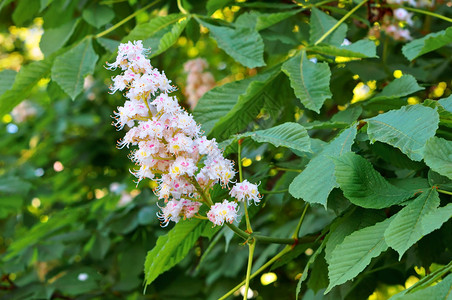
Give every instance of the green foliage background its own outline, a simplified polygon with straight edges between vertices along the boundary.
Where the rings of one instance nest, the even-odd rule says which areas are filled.
[[[250,181],[261,182],[262,204],[249,209],[253,226],[258,235],[290,239],[307,202],[310,206],[299,231],[300,243],[287,247],[256,238],[253,273],[278,253],[282,254],[264,272],[276,272],[277,282],[263,286],[256,277],[250,284],[259,299],[383,299],[451,299],[452,220],[452,110],[451,81],[452,35],[450,2],[439,1],[432,7],[414,11],[413,42],[396,41],[382,32],[379,38],[368,39],[368,30],[378,19],[379,13],[394,7],[385,2],[271,1],[235,1],[223,0],[194,1],[128,1],[0,0],[2,40],[2,69],[0,73],[0,231],[0,299],[218,299],[245,278],[248,253],[243,239],[227,228],[212,227],[207,221],[189,220],[161,229],[156,216],[159,207],[147,180],[136,186],[128,169],[133,167],[126,154],[114,147],[121,135],[111,124],[112,111],[124,101],[123,95],[107,93],[112,73],[104,68],[106,61],[113,61],[118,43],[141,39],[151,50],[152,65],[165,72],[179,89],[175,94],[185,106],[183,63],[194,57],[204,57],[219,85],[202,97],[192,114],[208,136],[220,142],[229,158],[238,161],[237,139],[244,139],[241,156],[248,161],[243,173]],[[31,26],[42,19],[41,60],[34,60],[21,40],[10,38],[14,28]],[[38,108],[35,116],[16,124],[9,115],[12,109],[26,98]],[[365,101],[352,101],[356,84],[374,85]],[[3,61],[19,55],[20,71],[9,70]],[[212,192],[218,202],[227,196],[227,191],[219,188]],[[127,196],[135,199],[124,205],[119,200]],[[405,284],[414,280],[418,283],[405,290]],[[345,37],[353,44],[342,46]]]

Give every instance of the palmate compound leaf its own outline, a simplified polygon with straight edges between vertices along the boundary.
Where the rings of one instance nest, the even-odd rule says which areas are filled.
[[[311,203],[319,203],[326,206],[328,196],[333,188],[337,186],[336,179],[334,173],[334,164],[331,157],[338,157],[350,151],[357,132],[356,126],[352,126],[345,130],[333,140],[315,157],[311,160],[301,174],[298,175],[289,186],[289,191],[292,196],[296,198],[301,198],[305,201]]]
[[[424,159],[425,163],[434,171],[442,175],[452,179],[452,142],[441,138],[433,137],[428,140],[425,148]]]
[[[83,89],[84,77],[93,73],[98,57],[92,46],[92,42],[91,39],[86,39],[70,50],[61,55],[56,57],[55,61],[52,67],[52,79],[74,100],[80,93]]]
[[[410,61],[422,55],[430,52],[440,48],[449,44],[452,42],[452,27],[448,28],[438,32],[428,34],[422,38],[414,40],[408,43],[403,46],[402,51],[406,58]]]
[[[399,253],[399,260],[404,253],[425,234],[423,230],[423,218],[428,214],[436,210],[440,203],[438,192],[434,189],[429,189],[423,191],[417,198],[397,213],[385,232],[385,239],[388,245]]]
[[[263,58],[264,48],[264,43],[262,38],[258,32],[253,28],[240,26],[233,28],[213,25],[199,19],[196,19],[199,23],[209,29],[211,36],[216,40],[218,47],[222,49],[236,61],[249,68],[261,67],[266,65]]]
[[[384,238],[384,233],[392,220],[391,218],[376,224],[357,231],[346,237],[332,252],[329,261],[328,274],[330,281],[329,285],[326,290],[325,294],[329,292],[333,287],[342,284],[355,277],[370,263],[371,259],[379,255],[388,248]]]
[[[366,208],[381,209],[400,203],[412,196],[412,192],[399,188],[391,184],[372,167],[371,163],[359,155],[350,152],[338,157],[334,158],[336,180],[343,192],[345,197],[350,200],[353,204]]]
[[[277,147],[281,146],[291,148],[300,151],[304,152],[308,152],[311,150],[310,145],[310,139],[305,128],[301,125],[297,123],[291,122],[287,122],[285,123],[268,129],[245,133],[240,135],[239,137],[250,137],[257,142],[264,143],[270,143]]]
[[[390,111],[367,120],[369,125],[367,131],[371,141],[381,141],[399,149],[405,154],[413,160],[418,161],[422,160],[426,143],[430,138],[434,136],[438,127],[439,117],[436,110],[422,105],[410,105],[397,110]]]
[[[294,90],[295,94],[306,108],[319,113],[322,106],[325,100],[332,97],[332,95],[329,87],[331,74],[330,68],[327,63],[314,63],[309,60],[305,51],[301,51],[299,54],[291,58],[282,65],[282,71],[289,77],[291,86]]]
[[[196,241],[203,233],[206,227],[207,226],[212,226],[207,222],[197,219],[193,219],[189,220],[183,220],[179,222],[165,235],[159,237],[154,248],[148,252],[145,262],[145,284],[146,286],[152,283],[159,275],[168,270],[180,262],[185,257]]]

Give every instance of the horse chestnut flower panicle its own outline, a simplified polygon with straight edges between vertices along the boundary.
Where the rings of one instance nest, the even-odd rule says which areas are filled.
[[[202,203],[211,206],[208,217],[215,225],[222,225],[225,221],[232,223],[237,216],[237,203],[233,201],[213,204],[206,196],[215,184],[228,185],[235,175],[233,163],[224,157],[215,140],[209,140],[200,132],[200,127],[189,113],[183,110],[175,97],[169,96],[175,89],[164,73],[153,67],[146,56],[150,51],[144,48],[140,40],[119,45],[116,61],[107,65],[107,69],[113,70],[120,68],[122,73],[112,78],[113,83],[110,87],[111,93],[122,91],[127,99],[122,107],[117,108],[114,125],[119,129],[128,128],[124,138],[117,143],[119,148],[134,146],[138,147],[130,153],[130,158],[137,166],[137,170],[131,170],[132,174],[137,177],[137,184],[145,178],[153,180],[158,184],[154,191],[159,199],[163,199],[166,204],[158,215],[164,227],[171,221],[177,222],[182,218],[191,218],[197,214]],[[240,201],[253,199],[257,203],[260,199],[257,192],[257,186],[245,181],[233,187],[231,194]]]

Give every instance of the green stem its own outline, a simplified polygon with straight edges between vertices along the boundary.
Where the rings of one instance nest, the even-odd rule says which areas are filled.
[[[239,139],[238,142],[238,157],[239,177],[239,182],[242,182],[243,180],[242,164],[241,159],[241,146],[243,139]],[[252,233],[253,232],[252,229],[250,222],[247,206],[247,202],[245,200],[243,203],[245,214],[245,218],[247,230],[248,233]]]
[[[439,189],[437,189],[438,192],[449,195],[452,195],[452,192],[447,191]]]
[[[427,15],[435,17],[452,23],[452,18],[449,18],[438,14],[430,11],[420,9],[398,5],[385,5],[382,7],[398,8],[402,8],[406,10],[411,11],[418,13]]]
[[[289,168],[275,167],[276,170],[291,172],[295,172],[300,173],[303,171],[300,169],[293,169]]]
[[[177,0],[177,5],[179,9],[181,12],[181,13],[186,14],[188,14],[188,11],[184,9],[181,3],[181,0]]]
[[[343,17],[331,28],[317,40],[314,44],[314,45],[318,45],[320,43],[327,37],[336,29],[348,18],[358,9],[368,1],[369,0],[364,0],[356,6]]]
[[[255,242],[256,241],[252,240],[248,243],[249,249],[249,253],[247,269],[246,277],[245,282],[245,289],[244,298],[242,299],[247,300],[248,298],[248,294],[250,278],[251,271],[252,265],[253,257],[255,246]]]
[[[255,272],[249,276],[249,279],[253,279],[255,277],[281,257],[288,252],[291,251],[292,247],[291,246],[287,246],[283,248],[283,250],[276,255],[271,259]],[[231,295],[246,283],[246,280],[244,280],[219,299],[219,300],[223,300],[230,296]]]
[[[310,203],[306,202],[305,206],[299,221],[295,230],[291,238],[298,239],[298,235],[302,224],[308,208],[309,208],[309,204]]]
[[[122,20],[111,27],[95,35],[95,38],[99,38],[106,35],[121,26],[125,23],[127,22],[143,11],[148,9],[154,5],[161,1],[162,0],[155,0],[142,8],[136,11],[132,14]]]
[[[255,240],[260,242],[263,243],[271,243],[282,244],[293,245],[296,243],[300,244],[303,243],[309,243],[313,242],[318,238],[315,236],[306,236],[299,239],[298,240],[293,238],[279,238],[260,235],[253,234],[251,235],[234,225],[229,223],[225,223],[226,227],[227,226],[239,236],[245,240],[247,240],[252,236]]]

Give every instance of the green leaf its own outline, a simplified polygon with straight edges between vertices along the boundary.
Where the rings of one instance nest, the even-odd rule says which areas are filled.
[[[333,140],[315,157],[311,160],[301,174],[298,175],[289,186],[289,193],[294,197],[310,203],[320,203],[326,207],[328,196],[333,188],[337,186],[336,178],[334,174],[334,164],[331,157],[338,157],[350,151],[357,133],[356,126],[352,126],[344,131]]]
[[[145,44],[145,40],[153,36],[157,33],[161,31],[166,29],[167,31],[170,26],[185,16],[181,14],[171,14],[166,16],[161,16],[151,19],[148,23],[144,23],[137,26],[125,37],[122,40],[122,42],[125,42],[137,40],[142,40],[146,47],[149,46]]]
[[[0,194],[25,194],[30,190],[31,186],[32,185],[28,182],[23,180],[18,177],[2,177],[4,178],[0,178]]]
[[[301,288],[301,284],[307,279],[309,269],[314,262],[315,262],[317,258],[323,251],[325,247],[326,242],[326,238],[324,240],[314,253],[311,256],[306,264],[301,277],[297,284],[296,291],[296,300],[298,300],[298,297],[300,293]]]
[[[446,222],[451,218],[452,218],[452,203],[449,203],[449,204],[443,207],[438,208],[425,215],[422,221],[422,231],[423,235],[425,235],[438,229]]]
[[[447,275],[442,281],[435,285],[427,287],[421,290],[418,290],[412,293],[404,293],[406,294],[399,293],[389,299],[396,300],[400,299],[407,300],[423,300],[427,299],[444,300],[450,300],[452,293],[452,274]]]
[[[359,58],[378,57],[376,53],[376,46],[374,42],[366,39],[360,40],[350,45],[342,46],[338,47],[322,43],[315,46],[311,46],[307,47],[307,51],[311,51],[325,55],[334,56],[350,57],[355,58]]]
[[[216,10],[222,8],[226,6],[230,3],[235,2],[232,0],[208,0],[206,4],[206,7],[209,15],[213,14]]]
[[[384,213],[375,210],[365,209],[357,207],[352,213],[347,215],[336,221],[331,225],[330,230],[326,244],[325,251],[325,257],[328,263],[332,258],[332,254],[333,250],[337,247],[337,245],[341,244],[346,237],[354,232],[366,227],[374,225],[378,222],[384,221],[385,217]]]
[[[21,0],[23,1],[18,1],[17,5],[14,10],[12,16],[13,22],[14,20],[15,25],[22,26],[32,22],[34,16],[40,9],[40,1],[33,1]]]
[[[306,152],[310,151],[310,140],[306,130],[304,127],[297,123],[289,122],[267,129],[242,134],[240,137],[250,137],[257,142],[262,143],[270,143],[277,147],[281,146],[291,148],[299,151]]]
[[[52,80],[58,83],[63,90],[74,100],[80,93],[83,89],[84,77],[93,73],[98,57],[93,48],[92,45],[91,39],[86,39],[67,52],[57,57],[52,68]]]
[[[289,77],[291,86],[294,90],[296,95],[304,106],[309,109],[319,113],[322,106],[325,100],[332,97],[332,95],[329,87],[331,72],[327,63],[314,63],[309,60],[305,51],[301,51],[301,53],[293,57],[284,63],[281,70]]]
[[[451,113],[452,113],[452,95],[446,98],[441,99],[437,101],[444,109]]]
[[[311,24],[310,33],[310,44],[314,44],[318,40],[329,30],[338,22],[337,20],[316,8],[312,8],[311,13],[310,26]],[[323,41],[324,44],[329,44],[335,46],[340,46],[343,42],[345,38],[347,30],[347,24],[342,23],[338,28]]]
[[[428,140],[425,147],[424,160],[427,165],[433,170],[438,173],[451,179],[452,179],[452,142],[441,138],[433,137]]]
[[[422,38],[412,41],[403,46],[402,51],[406,58],[410,61],[422,55],[430,52],[440,48],[447,45],[452,42],[452,26],[446,29],[435,33],[431,33],[427,35]]]
[[[97,40],[99,43],[101,45],[107,50],[112,53],[114,53],[117,51],[118,47],[120,44],[120,42],[115,40],[110,39],[101,37],[102,38],[97,38]]]
[[[7,69],[0,72],[0,97],[8,90],[10,89],[14,82],[17,74],[17,71]]]
[[[47,56],[51,54],[62,47],[69,39],[72,35],[76,27],[79,22],[79,19],[72,19],[72,20],[58,27],[45,30],[41,38],[40,43],[40,48],[44,55]]]
[[[396,214],[394,219],[388,227],[385,233],[385,239],[388,245],[399,253],[399,260],[405,252],[424,235],[422,225],[424,216],[433,211],[439,206],[440,202],[437,191],[434,189],[426,190],[413,201]]]
[[[400,149],[405,154],[413,160],[419,161],[423,158],[423,154],[426,143],[430,138],[434,136],[438,127],[439,117],[437,111],[434,109],[420,105],[410,105],[397,110],[393,110],[370,119],[368,119],[368,127],[367,132],[372,142],[376,140],[386,143]]]
[[[111,21],[114,17],[115,15],[114,11],[109,7],[104,5],[99,5],[95,4],[83,10],[82,15],[84,20],[91,25],[97,28],[99,28],[105,25]]]
[[[148,252],[145,263],[145,284],[146,286],[152,283],[159,275],[168,270],[180,262],[184,258],[203,232],[206,226],[211,226],[207,222],[196,219],[186,220],[181,221],[165,235],[159,237],[154,248]]]
[[[237,26],[246,27],[251,27],[258,31],[265,29],[286,19],[300,12],[303,9],[295,9],[290,11],[285,12],[265,13],[260,13],[256,11],[247,12],[243,14],[238,17],[234,24]]]
[[[391,218],[360,230],[356,231],[344,239],[343,242],[336,247],[331,254],[331,259],[329,260],[328,275],[331,282],[325,292],[326,295],[333,287],[344,283],[353,278],[357,275],[370,263],[371,259],[378,256],[388,248],[384,238],[384,233],[393,218]]]
[[[416,80],[413,76],[409,75],[404,75],[401,77],[396,79],[391,82],[383,88],[382,92],[373,97],[369,103],[379,100],[387,100],[404,97],[416,92],[425,89],[418,85]]]
[[[169,48],[175,43],[185,28],[190,19],[191,18],[186,18],[176,23],[172,26],[171,31],[164,34],[160,40],[157,50],[151,52],[151,58],[156,56],[167,50]]]
[[[239,132],[252,121],[266,102],[274,102],[278,92],[280,95],[282,91],[277,91],[273,87],[275,80],[281,72],[275,68],[243,80],[229,83],[216,87],[205,94],[199,101],[193,113],[196,121],[202,124],[202,128],[209,136],[213,136],[222,140],[229,138],[230,135]]]
[[[403,189],[397,188],[389,183],[373,168],[371,163],[359,155],[350,152],[334,159],[336,180],[343,192],[345,197],[350,200],[353,204],[366,208],[372,208],[376,209],[385,208],[401,202],[411,197],[412,193]]]
[[[264,44],[262,38],[257,31],[252,28],[246,27],[242,27],[232,28],[213,25],[204,21],[197,19],[199,23],[209,29],[211,36],[217,41],[218,47],[222,49],[236,61],[249,68],[261,67],[266,65],[263,58],[264,48]]]
[[[49,57],[42,60],[33,62],[27,65],[22,67],[18,74],[16,76],[14,83],[11,88],[3,93],[0,98],[0,115],[8,113],[18,104],[23,100],[30,95],[33,87],[43,78],[47,77],[50,71],[53,61],[53,57]]]

